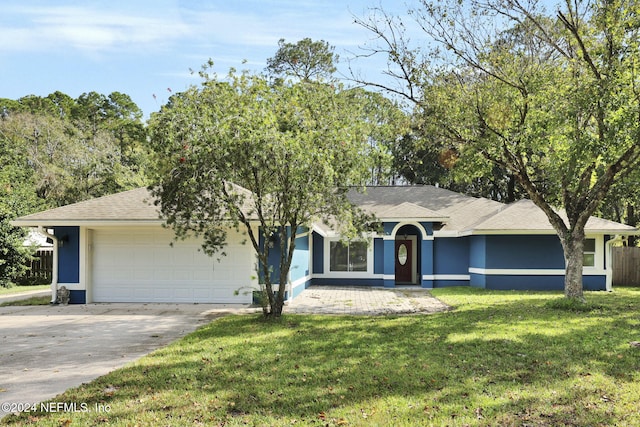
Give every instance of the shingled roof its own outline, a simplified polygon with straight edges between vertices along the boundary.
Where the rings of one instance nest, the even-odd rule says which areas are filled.
[[[429,185],[417,186],[381,186],[367,187],[363,193],[353,190],[348,193],[349,200],[367,212],[376,215],[380,220],[391,219],[406,219],[411,218],[421,221],[443,222],[441,231],[456,234],[478,234],[503,232],[508,231],[530,233],[551,233],[555,232],[543,211],[530,200],[522,200],[510,204],[506,204],[484,198],[476,198]],[[633,227],[591,216],[585,228],[587,232],[601,233],[631,233],[637,230]],[[561,216],[566,219],[566,215],[561,210]]]
[[[141,222],[162,223],[158,208],[153,203],[153,197],[146,188],[139,188],[107,196],[92,199],[20,217],[12,223],[17,226],[33,226],[40,225],[44,226],[79,225],[85,223],[112,222]]]
[[[463,231],[482,219],[497,212],[504,204],[487,199],[468,196],[448,190],[428,185],[416,185],[414,186],[377,186],[367,187],[363,193],[353,190],[348,193],[349,200],[367,212],[372,213],[381,220],[396,218],[397,219],[406,219],[410,217],[423,221],[443,222],[442,230],[457,232]],[[410,212],[416,214],[411,216]]]
[[[120,225],[129,224],[160,224],[164,222],[158,207],[154,205],[154,197],[146,187],[135,189],[92,199],[48,210],[21,217],[11,222],[16,226],[52,226],[106,224]],[[245,195],[245,213],[251,217],[250,200],[251,192],[243,187],[231,183],[235,192]]]
[[[555,232],[543,211],[539,208],[530,200],[524,199],[505,206],[504,204],[501,210],[483,221],[473,226],[473,233],[480,234],[505,230],[513,230],[529,232],[533,231],[546,232]],[[592,216],[588,221],[585,227],[585,231],[590,232],[619,232],[624,233],[634,231],[633,227],[608,220]],[[559,212],[565,223],[568,222],[566,214],[562,211]]]
[[[442,223],[440,231],[454,234],[483,234],[510,231],[524,233],[550,233],[554,232],[545,214],[531,200],[522,200],[508,205],[487,199],[468,196],[433,186],[379,186],[367,187],[364,192],[350,190],[347,197],[353,203],[382,221],[400,221],[409,220]],[[153,197],[146,188],[139,188],[20,217],[12,223],[17,226],[52,226],[106,224],[120,225],[129,224],[159,224],[163,222],[158,209],[153,203]],[[622,233],[628,234],[638,231],[632,227],[592,216],[586,226],[586,232],[607,233],[611,234]],[[250,214],[251,192],[234,184],[235,190],[248,196],[245,211]],[[331,228],[325,224],[318,224],[321,229]]]

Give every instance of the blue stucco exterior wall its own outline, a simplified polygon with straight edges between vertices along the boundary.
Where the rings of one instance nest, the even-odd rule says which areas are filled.
[[[70,290],[69,301],[70,304],[85,304],[86,302],[86,291],[84,290]]]
[[[476,268],[486,268],[486,236],[471,236],[469,244],[469,267]]]
[[[271,268],[271,272],[270,276],[272,284],[278,284],[280,271],[279,265],[280,259],[280,241],[279,234],[277,233],[272,237],[273,243],[273,247],[269,247],[269,254],[267,258],[269,265]],[[264,276],[262,263],[260,263],[259,268],[259,273],[258,275],[260,283],[264,283]],[[264,237],[261,231],[259,237],[259,241],[260,247],[263,247],[264,241]]]
[[[565,267],[563,251],[559,238],[555,235],[530,235],[526,236],[508,235],[490,235],[485,237],[486,262],[484,268],[491,269],[562,269]]]
[[[324,238],[319,234],[313,231],[312,238],[312,252],[313,256],[312,265],[312,270],[314,274],[324,274]]]
[[[58,282],[62,284],[67,283],[79,283],[80,269],[80,261],[79,257],[80,247],[80,232],[79,227],[54,227],[54,234],[60,241],[58,249]]]
[[[384,235],[389,236],[392,234],[393,230],[398,223],[399,222],[385,222],[384,224],[383,222],[383,227]]]
[[[499,290],[564,290],[564,274],[539,274],[527,273],[526,270],[561,270],[565,268],[564,256],[561,244],[556,235],[488,235],[486,236],[471,236],[469,254],[469,264],[471,268],[491,270],[523,270],[523,274],[492,274],[488,272],[484,274],[470,273],[470,285],[476,287]],[[604,290],[606,286],[606,275],[583,275],[583,285],[585,290]]]
[[[419,245],[420,249],[419,255],[418,274],[418,283],[421,287],[428,288],[434,288],[434,283],[433,279],[423,279],[423,275],[430,277],[434,274],[433,268],[434,268],[433,260],[434,256],[434,240],[422,240]]]
[[[376,238],[373,242],[374,258],[374,274],[384,274],[384,240],[380,238]]]
[[[420,222],[420,225],[422,225],[427,233],[428,236],[432,236],[433,234],[433,223],[431,222]],[[427,236],[423,236],[424,239]]]
[[[497,290],[520,290],[547,291],[551,290],[560,291],[564,291],[564,275],[546,275],[542,276],[528,275],[487,275],[482,277],[484,284],[483,288]],[[583,289],[589,291],[606,290],[606,276],[602,275],[583,275]]]
[[[310,281],[312,285],[325,286],[356,286],[383,287],[385,284],[383,279],[375,278],[314,278]]]
[[[470,256],[469,237],[463,237],[461,238],[436,238],[434,241],[434,274],[464,275],[468,274]]]

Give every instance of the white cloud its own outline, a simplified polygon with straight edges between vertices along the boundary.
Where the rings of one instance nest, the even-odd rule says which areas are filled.
[[[11,43],[0,44],[0,50],[21,51],[49,51],[53,49],[74,49],[95,53],[101,53],[114,50],[158,49],[166,44],[190,34],[190,29],[180,21],[178,14],[171,16],[148,17],[134,14],[89,7],[71,6],[51,6],[49,7],[28,7],[8,9],[12,19],[4,19],[4,23],[0,25],[3,33]]]

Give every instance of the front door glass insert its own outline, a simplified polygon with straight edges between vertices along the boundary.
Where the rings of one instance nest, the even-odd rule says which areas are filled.
[[[404,243],[399,246],[398,251],[398,261],[400,265],[405,265],[407,261],[408,255],[408,253],[406,245]]]

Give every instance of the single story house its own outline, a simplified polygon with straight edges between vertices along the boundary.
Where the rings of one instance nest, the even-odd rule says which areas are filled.
[[[470,286],[491,289],[521,289],[540,290],[563,289],[564,259],[561,244],[543,212],[528,199],[506,204],[483,198],[471,197],[433,186],[376,186],[367,188],[364,193],[350,192],[349,197],[352,202],[379,219],[382,231],[368,236],[360,241],[343,242],[335,230],[321,221],[299,231],[287,291],[287,298],[294,298],[309,285],[355,285],[392,287],[410,285],[431,288],[450,286]],[[17,226],[34,227],[55,241],[56,270],[53,281],[71,291],[71,303],[123,302],[250,303],[252,290],[258,288],[257,258],[242,232],[229,231],[225,256],[219,258],[206,256],[200,249],[200,241],[196,238],[173,242],[172,231],[165,228],[148,190],[141,188],[20,217],[12,223]],[[637,233],[636,228],[592,216],[587,225],[584,259],[584,287],[588,290],[610,289],[611,271],[610,247],[623,236]]]

